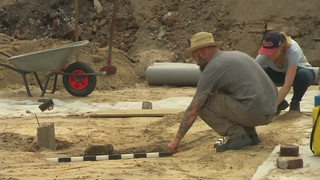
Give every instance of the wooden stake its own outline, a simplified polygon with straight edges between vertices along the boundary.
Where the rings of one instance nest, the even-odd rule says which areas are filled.
[[[152,109],[152,102],[147,101],[143,101],[142,104],[142,109]]]
[[[75,8],[75,41],[78,41],[79,39],[79,32],[78,28],[79,18],[79,11],[78,4],[79,6],[78,0],[75,0],[75,6],[74,4]]]
[[[39,127],[37,129],[37,133],[38,143],[39,147],[44,147],[52,150],[56,150],[56,141],[55,136],[54,123],[41,123]]]

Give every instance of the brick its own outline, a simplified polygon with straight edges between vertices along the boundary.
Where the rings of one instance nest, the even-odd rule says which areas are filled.
[[[299,155],[299,146],[295,145],[281,145],[280,148],[280,156],[291,156],[298,157]]]
[[[303,166],[303,159],[296,157],[279,157],[277,160],[277,167],[281,169],[293,169],[302,168]]]

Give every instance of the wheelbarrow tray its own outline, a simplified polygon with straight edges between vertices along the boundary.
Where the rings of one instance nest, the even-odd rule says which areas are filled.
[[[27,72],[44,72],[53,71],[61,67],[65,66],[68,62],[69,58],[73,55],[77,54],[82,46],[86,45],[89,41],[87,40],[83,40],[85,41],[79,41],[61,46],[44,50],[19,55],[8,58],[8,59],[12,65],[13,64],[17,69]]]

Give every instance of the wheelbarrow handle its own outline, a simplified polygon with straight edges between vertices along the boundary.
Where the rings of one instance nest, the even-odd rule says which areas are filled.
[[[0,50],[0,54],[1,54],[9,58],[13,56],[8,53],[1,51]]]

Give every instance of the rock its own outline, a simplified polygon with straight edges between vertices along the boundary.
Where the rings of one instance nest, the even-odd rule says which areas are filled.
[[[104,145],[95,145],[89,146],[86,150],[85,148],[84,154],[85,156],[102,155],[106,155],[113,154],[114,150],[113,145],[111,144],[106,144]]]
[[[99,0],[94,0],[94,4],[96,9],[99,14],[102,12],[103,8],[103,7],[100,2]]]
[[[169,12],[165,15],[164,15],[162,20],[164,25],[171,26],[173,26],[178,20],[178,13],[176,12]]]

